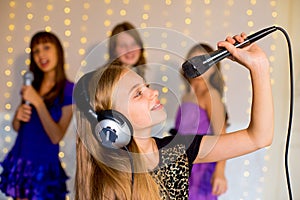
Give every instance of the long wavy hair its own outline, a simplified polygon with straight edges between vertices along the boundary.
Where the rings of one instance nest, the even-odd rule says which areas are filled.
[[[64,89],[66,81],[67,80],[64,68],[65,61],[63,48],[61,43],[57,36],[54,33],[43,31],[40,32],[37,32],[32,38],[30,44],[30,48],[31,50],[37,45],[43,43],[52,43],[56,47],[57,57],[57,65],[55,69],[56,76],[55,84],[53,88],[46,94],[44,96],[44,100],[47,106],[49,106],[53,104],[54,101],[58,96],[61,103],[63,101]],[[42,82],[44,78],[44,74],[37,65],[37,64],[34,60],[33,55],[33,51],[30,52],[30,71],[32,71],[34,75],[34,79],[32,83],[32,85],[38,92],[39,90]]]
[[[134,169],[134,173],[132,170],[128,154],[137,155],[141,154],[133,138],[127,147],[128,152],[123,149],[113,149],[104,147],[96,138],[93,134],[91,123],[86,119],[83,112],[77,112],[77,137],[76,152],[77,166],[75,180],[75,200],[83,200],[116,199],[125,200],[129,199],[140,200],[155,200],[160,198],[158,185],[147,171],[141,156],[132,156]],[[130,69],[113,63],[99,69],[93,76],[89,85],[89,92],[92,106],[96,112],[109,109],[113,109],[112,98],[113,91],[122,74]],[[132,172],[134,174],[134,182],[132,179]]]
[[[130,23],[126,21],[118,24],[114,27],[110,36],[109,43],[109,52],[110,62],[115,61],[113,60],[118,60],[118,55],[116,55],[117,37],[117,35],[121,33],[126,31],[126,33],[133,37],[136,42],[140,48],[141,52],[141,54],[137,62],[132,66],[136,68],[137,73],[143,77],[144,77],[145,73],[146,65],[146,59],[144,55],[144,47],[143,42],[136,28]]]

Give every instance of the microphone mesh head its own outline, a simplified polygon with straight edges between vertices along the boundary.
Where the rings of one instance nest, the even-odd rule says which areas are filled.
[[[194,78],[201,75],[198,71],[196,67],[192,64],[190,60],[185,61],[182,65],[182,69],[186,77],[190,78]]]
[[[32,81],[34,80],[34,76],[32,72],[31,71],[27,71],[24,75],[23,79],[24,77],[24,85],[31,85]]]

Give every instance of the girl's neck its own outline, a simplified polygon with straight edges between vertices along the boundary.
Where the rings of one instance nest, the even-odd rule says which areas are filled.
[[[157,151],[157,147],[154,139],[150,137],[148,138],[134,138],[135,141],[141,152],[146,154],[148,153],[152,153],[156,151]]]
[[[203,79],[199,80],[195,80],[191,82],[191,86],[194,90],[195,93],[199,93],[199,92],[201,93],[208,90],[208,82]]]
[[[148,168],[146,169],[151,171],[157,167],[159,163],[159,154],[157,146],[155,140],[152,138],[140,138],[136,139],[135,137],[135,141],[138,146],[139,149],[142,157],[145,162],[145,166]]]
[[[43,80],[41,84],[40,91],[39,91],[41,95],[42,96],[46,94],[54,87],[55,83],[55,73],[49,72],[47,73],[45,73],[44,76]]]

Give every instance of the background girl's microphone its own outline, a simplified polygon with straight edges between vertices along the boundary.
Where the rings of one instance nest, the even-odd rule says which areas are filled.
[[[26,86],[27,86],[31,85],[33,80],[34,80],[34,76],[32,72],[31,71],[27,71],[23,76],[23,79],[24,83],[22,83]],[[25,101],[25,104],[29,105],[30,103],[31,102]]]

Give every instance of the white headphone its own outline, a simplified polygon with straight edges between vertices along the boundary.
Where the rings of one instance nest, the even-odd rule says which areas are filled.
[[[90,98],[88,94],[88,88],[89,82],[96,71],[93,71],[83,75],[75,85],[73,92],[75,103],[79,110],[84,113],[84,114],[91,124],[92,127],[94,127],[92,131],[101,144],[106,147],[119,149],[127,146],[130,142],[132,138],[133,133],[133,129],[131,124],[125,116],[119,112],[115,110],[104,110],[100,112],[95,112],[90,103]]]

